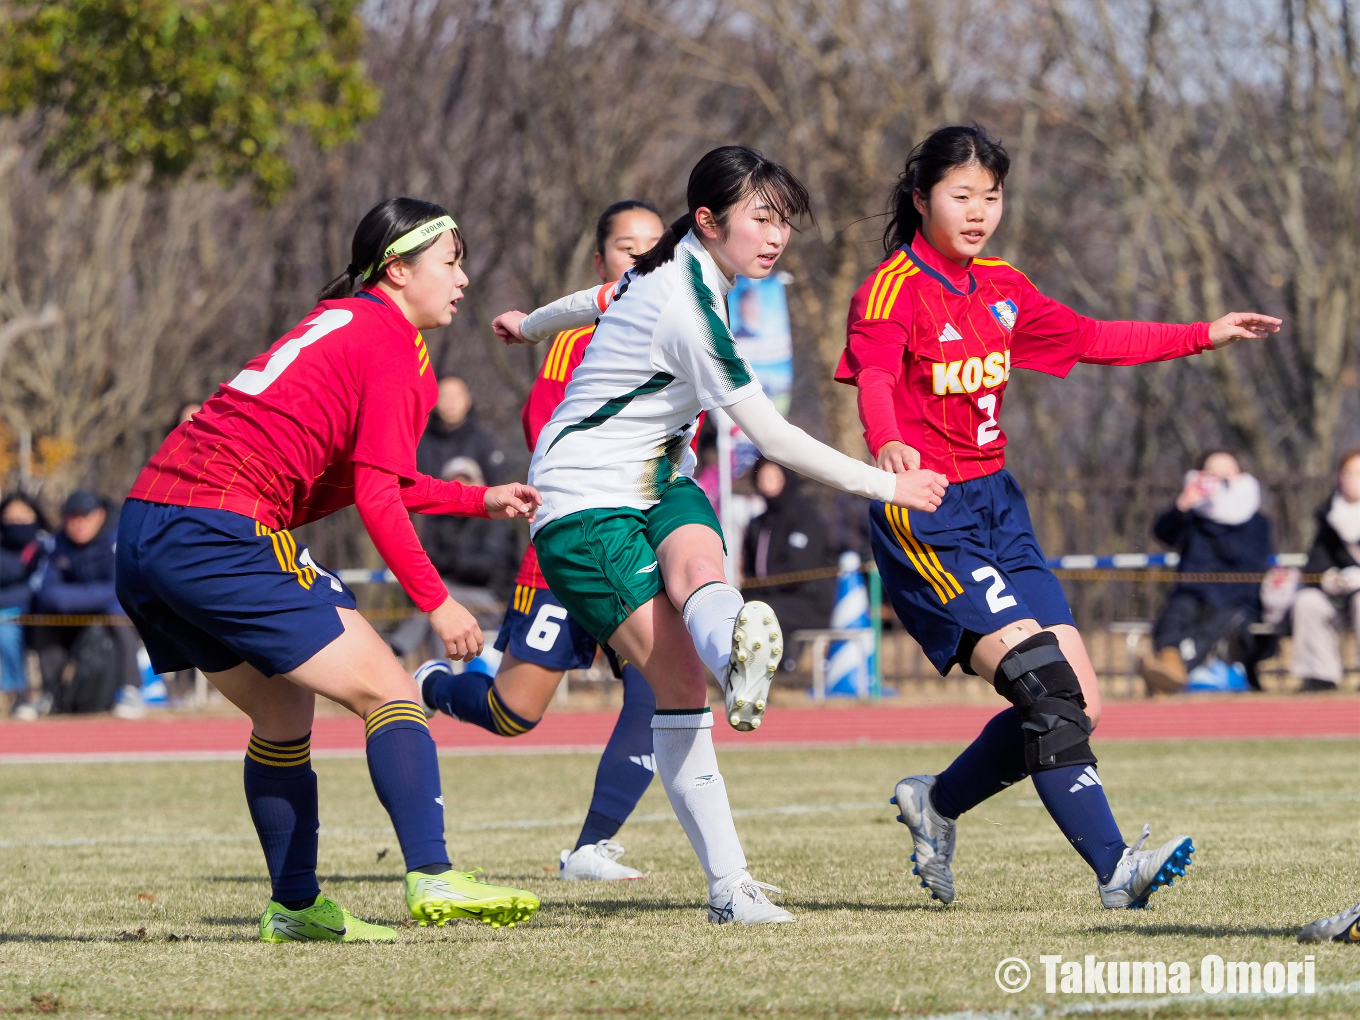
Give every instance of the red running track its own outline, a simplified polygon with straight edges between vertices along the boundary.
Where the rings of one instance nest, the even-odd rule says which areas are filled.
[[[1360,738],[1360,697],[1277,698],[1248,696],[1218,700],[1165,700],[1108,704],[1097,735],[1099,740],[1267,739],[1307,737]],[[51,719],[29,724],[0,721],[0,762],[71,760],[235,758],[242,754],[251,728],[243,717],[203,718],[150,718],[133,722],[100,717],[88,719]],[[728,746],[788,746],[967,742],[998,709],[978,706],[850,706],[775,708],[759,731],[739,734],[718,720],[714,730],[717,743]],[[441,716],[432,721],[432,731],[443,753],[539,752],[599,748],[605,744],[617,714],[611,712],[550,713],[535,730],[511,741]],[[311,740],[314,753],[338,755],[363,753],[363,727],[357,719],[346,717],[318,718]]]

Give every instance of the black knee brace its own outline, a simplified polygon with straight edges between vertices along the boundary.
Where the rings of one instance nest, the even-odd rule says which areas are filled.
[[[1077,676],[1060,649],[1056,636],[1050,632],[1041,632],[1016,645],[999,663],[994,680],[997,691],[1018,709],[1024,734],[1026,767],[1030,773],[1076,764],[1093,764],[1097,762],[1087,741],[1094,727],[1084,711],[1085,703]]]

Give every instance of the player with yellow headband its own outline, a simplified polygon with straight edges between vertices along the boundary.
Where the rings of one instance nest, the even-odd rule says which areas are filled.
[[[269,869],[273,894],[259,926],[262,941],[394,941],[395,930],[361,921],[321,894],[316,877],[319,821],[316,776],[310,764],[310,732],[318,693],[365,719],[369,770],[379,799],[390,815],[406,862],[406,907],[421,924],[471,916],[498,927],[527,919],[540,903],[529,891],[493,886],[452,868],[446,846],[438,759],[415,682],[357,610],[354,595],[336,576],[322,568],[288,530],[354,504],[377,548],[452,655],[470,660],[482,650],[483,636],[473,616],[450,597],[418,540],[407,511],[502,518],[532,517],[541,501],[537,491],[521,483],[484,488],[429,478],[416,471],[416,446],[438,393],[422,331],[449,325],[466,285],[463,236],[445,209],[427,202],[397,197],[374,206],[355,230],[350,267],[321,290],[317,306],[174,431],[136,480],[121,515],[117,554],[117,596],[140,632],[156,672],[196,667],[254,723],[245,761],[245,791]]]

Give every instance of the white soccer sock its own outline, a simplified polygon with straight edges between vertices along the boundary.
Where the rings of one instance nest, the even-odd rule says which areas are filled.
[[[659,711],[652,719],[655,765],[674,810],[692,845],[706,874],[711,896],[715,896],[736,875],[745,872],[746,861],[735,827],[723,778],[719,771],[711,734],[713,719],[709,708],[683,712]]]
[[[736,619],[744,603],[743,595],[734,587],[723,582],[711,582],[699,588],[689,596],[683,608],[683,620],[701,660],[721,683],[726,673],[732,649],[732,640]]]

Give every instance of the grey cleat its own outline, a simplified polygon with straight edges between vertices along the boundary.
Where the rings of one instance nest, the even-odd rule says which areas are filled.
[[[758,600],[745,603],[737,615],[733,634],[731,655],[723,686],[728,721],[732,727],[740,731],[749,731],[760,727],[767,702],[770,685],[781,660],[783,649],[783,636],[775,611],[767,604]]]
[[[936,781],[934,775],[918,775],[904,778],[896,785],[894,797],[889,801],[899,807],[898,820],[909,827],[915,849],[910,859],[914,862],[913,873],[919,877],[921,886],[929,891],[932,899],[937,899],[946,905],[954,901],[955,893],[951,864],[955,849],[957,826],[956,820],[944,817],[931,805],[930,792]]]
[[[1360,903],[1330,917],[1315,921],[1305,927],[1298,933],[1297,940],[1301,943],[1311,943],[1329,941],[1355,944],[1360,943]]]
[[[1103,906],[1109,909],[1141,909],[1146,907],[1150,895],[1160,888],[1171,886],[1177,876],[1185,876],[1195,849],[1190,837],[1182,835],[1175,837],[1153,850],[1142,849],[1151,834],[1151,824],[1145,825],[1139,838],[1132,847],[1126,848],[1109,882],[1098,886]]]

